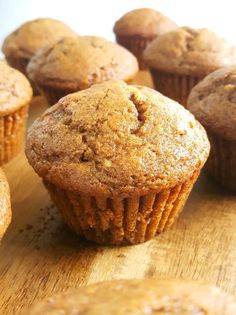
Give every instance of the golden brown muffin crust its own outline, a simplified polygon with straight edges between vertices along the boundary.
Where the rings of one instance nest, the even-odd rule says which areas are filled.
[[[32,96],[32,90],[30,85],[28,81],[24,75],[20,72],[14,69],[7,65],[4,61],[0,61],[0,117],[11,113],[15,111],[29,102]]]
[[[74,36],[76,33],[68,26],[60,21],[54,19],[48,18],[40,18],[33,20],[29,21],[23,24],[6,38],[3,44],[2,50],[5,55],[8,56],[27,58],[31,58],[37,50],[48,44],[56,41],[63,37],[68,36]]]
[[[7,228],[10,223],[11,219],[11,214],[10,195],[9,186],[6,178],[5,175],[1,169],[0,170],[0,240],[1,240]]]
[[[236,62],[236,47],[232,45],[212,31],[205,28],[201,29],[194,29],[187,27],[183,27],[167,33],[157,38],[148,46],[144,52],[144,58],[146,63],[151,67],[164,71],[187,75],[198,75],[200,76],[205,75],[221,67],[229,65]]]
[[[186,282],[174,280],[165,280],[145,279],[143,280],[124,280],[103,282],[72,290],[53,297],[36,305],[29,311],[24,314],[31,315],[43,315],[65,314],[70,315],[74,314],[81,315],[79,314],[94,315],[101,314],[126,315],[124,314],[135,315],[153,314],[162,315],[236,315],[236,302],[234,298],[229,296],[218,288],[210,285],[206,285],[195,282]]]
[[[45,179],[64,189],[97,195],[114,196],[118,194],[123,197],[132,194],[144,194],[152,190],[156,192],[183,182],[204,164],[209,153],[209,145],[205,131],[189,112],[177,103],[148,88],[139,86],[130,86],[121,81],[111,81],[96,85],[88,89],[77,93],[71,94],[61,99],[58,104],[46,111],[44,115],[35,122],[29,132],[27,142],[26,153],[30,163],[38,174]]]
[[[155,36],[160,35],[177,27],[176,23],[164,15],[159,12],[149,8],[142,8],[131,11],[127,13],[123,16],[115,23],[114,30],[115,33],[120,36],[125,35],[137,35],[146,37],[151,37]]]
[[[138,70],[138,64],[136,58],[127,50],[117,44],[108,41],[100,37],[90,36],[82,37],[68,37],[58,41],[55,45],[46,47],[38,52],[31,60],[28,66],[27,70],[30,78],[41,84],[45,84],[54,87],[62,87],[74,90],[84,89],[95,83],[98,83],[112,79],[118,79],[127,80],[132,79]]]
[[[195,86],[190,95],[188,101],[188,108],[206,128],[221,136],[230,140],[236,140],[236,65],[220,69],[210,74],[206,77],[196,86]]]

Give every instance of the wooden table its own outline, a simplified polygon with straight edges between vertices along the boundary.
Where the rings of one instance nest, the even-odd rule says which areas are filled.
[[[219,286],[232,293],[236,292],[236,196],[224,191],[203,174],[197,183],[179,219],[170,230],[158,236],[153,240],[140,245],[127,247],[100,247],[81,240],[64,226],[39,178],[28,164],[23,152],[4,168],[11,187],[13,215],[13,221],[0,246],[0,314],[7,315],[19,314],[20,310],[37,300],[65,290],[69,288],[109,279],[154,277],[163,278],[201,279]],[[42,112],[47,108],[46,102],[38,98],[33,101],[30,113],[30,123]],[[146,73],[138,76],[136,82],[150,84],[150,79]]]

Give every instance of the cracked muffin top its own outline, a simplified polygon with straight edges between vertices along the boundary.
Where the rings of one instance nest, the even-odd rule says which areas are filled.
[[[167,72],[174,72],[178,74],[203,76],[222,67],[229,65],[236,62],[236,47],[229,43],[224,39],[212,31],[205,28],[201,29],[194,29],[187,27],[183,27],[164,34],[153,41],[146,49],[144,53],[144,59],[149,66]]]
[[[52,86],[55,88],[63,88],[75,90],[79,90],[84,89],[92,85],[92,84],[114,79],[121,79],[126,81],[132,79],[138,70],[138,66],[137,59],[127,50],[117,44],[108,41],[100,37],[90,36],[82,37],[67,37],[57,42],[56,44],[48,46],[39,51],[31,60],[27,69],[29,77],[33,80],[43,85]]]
[[[0,116],[6,115],[11,113],[15,111],[29,102],[32,96],[32,90],[30,84],[24,75],[20,72],[14,69],[7,65],[4,61],[0,61]]]
[[[3,172],[1,168],[0,171],[0,241],[3,236],[7,228],[10,223],[11,219],[11,214],[10,195],[9,186],[6,178],[4,173]]]
[[[141,279],[143,280],[117,280],[98,283],[69,291],[53,297],[32,307],[25,315],[40,315],[66,314],[68,315],[77,314],[98,315],[96,314],[133,315],[153,314],[162,315],[236,315],[236,300],[231,296],[229,296],[218,288],[213,286],[195,282],[171,280]]]
[[[3,53],[7,56],[18,57],[29,59],[35,54],[37,50],[48,44],[56,41],[63,37],[68,36],[75,36],[76,34],[70,27],[60,21],[49,18],[41,18],[33,20],[27,22],[22,25],[7,37],[4,42],[2,48]]]
[[[151,36],[151,37],[160,35],[177,27],[176,23],[164,15],[159,12],[149,8],[140,8],[127,13],[118,20],[115,24],[114,28],[114,32],[118,35],[122,36],[131,35],[147,36]]]
[[[188,108],[207,129],[230,140],[236,140],[236,65],[220,69],[210,74],[206,77],[197,85],[192,90],[188,100]]]
[[[88,89],[68,95],[62,99],[34,122],[28,134],[26,152],[29,162],[38,174],[46,180],[62,188],[78,192],[106,196],[127,196],[131,194],[144,194],[152,190],[156,192],[183,182],[191,176],[195,170],[199,170],[205,162],[209,153],[209,143],[204,129],[195,119],[193,115],[177,103],[149,88],[140,86],[130,86],[122,81],[110,81],[95,85]]]

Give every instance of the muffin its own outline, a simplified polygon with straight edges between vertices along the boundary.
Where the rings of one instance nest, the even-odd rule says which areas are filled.
[[[56,44],[48,46],[39,51],[31,60],[27,69],[29,77],[33,80],[45,95],[51,105],[55,104],[60,98],[70,93],[85,89],[96,83],[100,83],[109,80],[121,79],[128,82],[133,79],[138,70],[138,66],[136,58],[127,50],[116,44],[99,37],[91,36],[85,36],[83,37],[67,37],[57,42]]]
[[[6,230],[9,225],[11,221],[11,214],[10,195],[9,186],[6,178],[2,170],[0,168],[0,240],[1,240],[6,231]]]
[[[192,29],[188,27],[183,27],[167,33],[159,37],[148,46],[144,53],[144,58],[150,68],[155,88],[160,92],[186,106],[188,96],[191,90],[203,77],[219,68],[230,65],[236,62],[236,48],[213,32],[207,29]]]
[[[28,81],[23,74],[7,65],[4,61],[0,61],[0,165],[4,164],[14,157],[21,149],[24,141],[26,120],[28,113],[28,106],[32,96],[32,90]]]
[[[115,24],[113,29],[118,43],[126,48],[132,52],[137,58],[141,69],[145,69],[146,67],[142,56],[143,52],[149,43],[155,38],[160,35],[164,33],[172,30],[177,27],[176,23],[167,17],[153,9],[147,8],[142,8],[140,9],[133,10],[127,13],[118,20]]]
[[[108,81],[80,92],[68,95],[62,99],[33,124],[28,135],[26,154],[31,165],[43,180],[55,204],[62,214],[66,223],[75,231],[90,240],[103,244],[131,244],[143,242],[150,239],[170,226],[180,212],[209,153],[209,143],[204,129],[187,110],[178,104],[147,87],[130,86],[122,81]]]
[[[141,279],[139,280],[115,280],[93,284],[86,287],[82,287],[59,294],[35,305],[24,314],[31,315],[42,315],[66,314],[68,315],[77,314],[96,315],[94,314],[137,315],[149,314],[170,315],[236,315],[236,302],[235,298],[227,294],[217,287],[200,283],[174,280]]]
[[[73,30],[69,27],[60,21],[49,18],[40,18],[35,20],[29,21],[23,24],[6,38],[2,46],[2,50],[9,64],[13,67],[17,69],[26,75],[26,67],[29,61],[36,52],[37,50],[50,43],[50,44],[56,41],[65,36],[74,36],[75,34]]]
[[[190,95],[188,101],[188,107],[205,127],[207,131],[211,145],[211,153],[208,161],[206,165],[209,173],[221,184],[227,188],[236,191],[236,65],[230,66],[218,70],[205,77],[199,84],[195,86]]]

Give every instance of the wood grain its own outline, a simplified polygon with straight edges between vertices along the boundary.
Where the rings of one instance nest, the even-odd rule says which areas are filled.
[[[13,215],[13,221],[0,246],[0,314],[8,315],[19,314],[20,310],[31,304],[36,300],[47,297],[54,293],[63,291],[70,287],[75,287],[99,281],[112,279],[153,277],[160,278],[200,279],[217,285],[232,293],[236,292],[236,196],[226,192],[203,174],[198,181],[179,219],[170,230],[158,236],[153,240],[140,245],[129,247],[101,247],[85,242],[77,237],[64,226],[40,180],[28,164],[23,152],[4,168],[11,187]],[[38,98],[32,103],[29,124],[47,107],[46,103],[42,98]],[[150,76],[146,73],[140,73],[136,80],[138,84],[144,83],[150,85]]]

